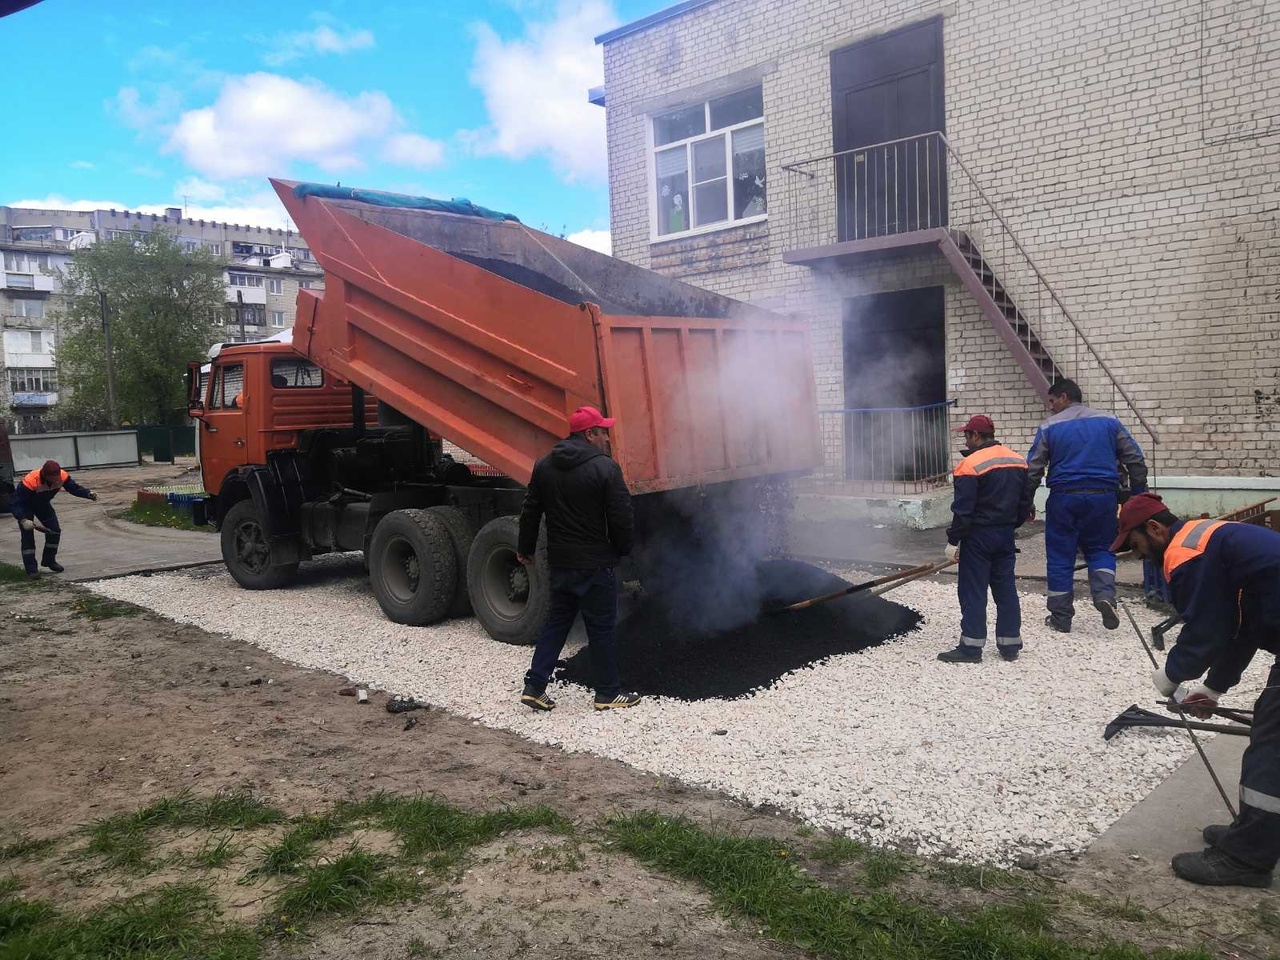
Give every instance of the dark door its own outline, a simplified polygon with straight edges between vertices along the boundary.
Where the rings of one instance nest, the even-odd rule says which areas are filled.
[[[946,473],[950,463],[946,414],[946,397],[944,289],[940,286],[850,298],[844,301],[843,314],[845,421],[846,477],[852,480],[912,482]]]
[[[859,239],[946,225],[946,152],[938,138],[920,135],[945,131],[941,17],[834,51],[831,56],[834,152],[840,240]]]

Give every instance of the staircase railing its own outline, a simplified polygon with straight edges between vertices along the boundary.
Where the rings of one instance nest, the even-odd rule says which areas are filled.
[[[788,250],[826,246],[844,241],[872,241],[863,247],[885,244],[885,239],[918,231],[945,229],[952,242],[961,243],[967,235],[1031,329],[1019,335],[1028,346],[1037,339],[1059,368],[1079,384],[1088,404],[1139,424],[1153,445],[1159,442],[1157,433],[1081,327],[1076,318],[967,165],[940,131],[839,152],[782,166],[786,215],[777,218]]]

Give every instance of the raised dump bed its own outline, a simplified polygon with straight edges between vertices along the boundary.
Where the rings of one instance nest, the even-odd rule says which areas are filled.
[[[414,208],[417,198],[273,180],[275,188],[327,275],[323,296],[301,290],[293,347],[411,418],[523,483],[536,460],[564,435],[568,413],[586,403],[619,420],[612,449],[633,494],[810,470],[822,461],[807,325],[685,284],[505,219]]]

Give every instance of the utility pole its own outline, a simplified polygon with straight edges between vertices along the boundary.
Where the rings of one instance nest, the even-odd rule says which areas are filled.
[[[246,336],[244,316],[244,304],[243,291],[236,290],[237,306],[236,312],[239,325],[240,342],[246,342]]]
[[[102,326],[104,337],[106,379],[107,405],[109,423],[112,430],[118,425],[116,410],[114,364],[107,298],[105,291],[99,291]]]

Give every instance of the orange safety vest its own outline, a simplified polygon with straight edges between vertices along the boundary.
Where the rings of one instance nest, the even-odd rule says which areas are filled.
[[[39,467],[38,468],[29,472],[22,480],[22,485],[32,492],[37,492],[40,488],[42,484],[42,479]],[[70,475],[63,469],[60,473],[60,485],[65,485]],[[51,485],[45,489],[51,490],[54,489]]]
[[[978,476],[995,469],[1016,469],[1027,470],[1027,463],[1025,458],[1000,443],[976,451],[963,459],[954,471],[954,477]]]
[[[1170,580],[1174,571],[1183,564],[1203,554],[1210,539],[1219,528],[1227,525],[1228,521],[1200,520],[1187,521],[1171,539],[1164,554],[1163,570],[1166,581]]]

